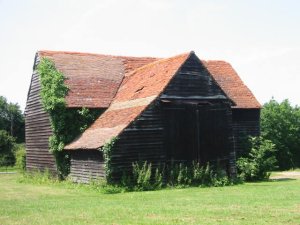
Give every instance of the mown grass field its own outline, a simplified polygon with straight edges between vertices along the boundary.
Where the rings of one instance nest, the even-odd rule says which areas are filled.
[[[0,167],[0,172],[15,172],[17,169],[15,167],[9,166],[7,167]]]
[[[18,182],[19,174],[0,174],[0,224],[61,224],[65,225],[70,224],[231,224],[300,224],[300,180],[288,180],[268,182],[250,183],[234,186],[218,188],[200,188],[170,189],[148,192],[137,192],[113,194],[103,194],[93,190],[57,184],[42,185],[23,183]]]

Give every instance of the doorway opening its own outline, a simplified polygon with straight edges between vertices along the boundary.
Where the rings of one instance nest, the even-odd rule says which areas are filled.
[[[204,165],[208,162],[220,162],[224,160],[228,160],[231,149],[230,139],[231,135],[229,113],[230,107],[226,104],[218,103],[211,104],[213,103],[175,102],[168,101],[163,104],[164,119],[165,123],[166,151],[167,161],[178,162],[187,162],[196,161],[203,165]]]

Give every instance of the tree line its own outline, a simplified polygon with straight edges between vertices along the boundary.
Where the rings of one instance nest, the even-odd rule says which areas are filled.
[[[280,170],[284,170],[293,168],[300,167],[300,109],[297,105],[293,107],[287,99],[281,102],[277,102],[275,99],[271,99],[270,101],[264,104],[261,113],[261,136],[266,139],[272,141],[275,146],[276,152],[275,150],[274,154],[277,160],[277,165]]]
[[[21,110],[19,104],[15,103],[8,102],[6,98],[0,95],[0,166],[7,166],[14,165],[15,161],[15,153],[19,146],[18,144],[24,143],[25,139],[25,127],[24,116]]]

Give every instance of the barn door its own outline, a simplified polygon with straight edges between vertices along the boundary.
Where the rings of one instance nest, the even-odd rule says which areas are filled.
[[[226,109],[209,105],[187,104],[169,104],[164,107],[166,135],[166,145],[167,157],[169,160],[182,162],[189,161],[197,161],[201,163],[205,163],[209,161],[213,161],[222,158],[229,152],[228,143],[228,122],[226,114]]]
[[[223,108],[211,106],[198,106],[196,111],[196,115],[198,146],[197,150],[198,152],[198,161],[202,163],[210,162],[219,160],[223,159],[228,156],[230,151],[229,138],[230,134],[228,117],[226,108]]]

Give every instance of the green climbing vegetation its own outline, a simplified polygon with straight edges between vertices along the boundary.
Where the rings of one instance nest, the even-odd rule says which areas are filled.
[[[49,144],[50,150],[55,156],[58,174],[61,179],[65,178],[69,174],[70,162],[68,152],[63,151],[65,145],[72,141],[77,136],[81,133],[101,114],[102,110],[98,109],[76,108],[67,108],[65,97],[70,89],[65,84],[66,78],[63,73],[57,70],[53,61],[47,58],[42,58],[37,68],[39,74],[41,83],[41,92],[40,92],[44,109],[49,113],[53,134],[49,139]]]

